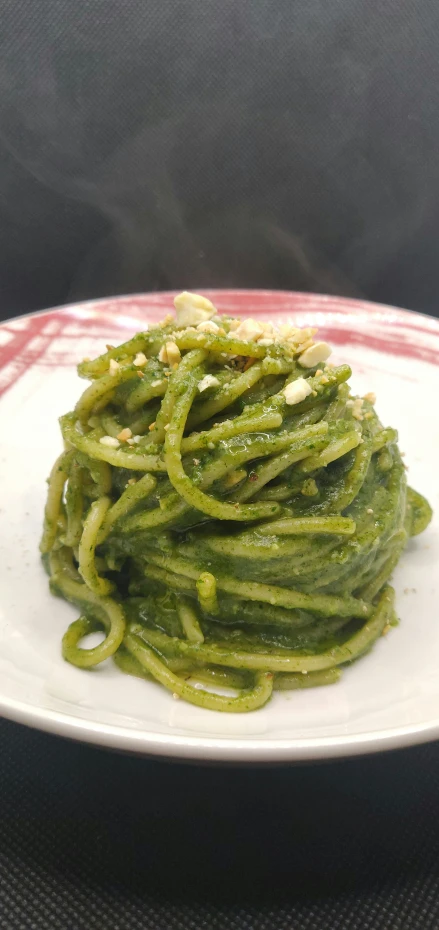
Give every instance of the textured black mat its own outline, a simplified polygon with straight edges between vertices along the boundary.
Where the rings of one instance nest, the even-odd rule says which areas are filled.
[[[220,930],[435,930],[439,925],[439,744],[381,756],[315,766],[271,769],[241,769],[182,766],[119,755],[60,740],[2,721],[0,725],[0,925],[3,930],[63,930],[67,928],[104,928],[108,930]]]

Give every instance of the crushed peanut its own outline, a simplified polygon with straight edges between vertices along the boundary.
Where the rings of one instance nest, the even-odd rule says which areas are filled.
[[[361,421],[363,420],[363,416],[362,409],[364,401],[361,397],[356,397],[355,399],[347,401],[346,406],[352,409],[352,415],[356,420]]]
[[[238,325],[235,331],[235,335],[236,337],[245,341],[257,341],[264,335],[264,330],[261,324],[251,318],[248,318]]]
[[[175,342],[170,341],[161,347],[158,357],[161,362],[172,366],[179,363],[181,360],[181,354],[179,349]]]
[[[197,386],[200,393],[211,387],[219,386],[220,382],[216,377],[210,374],[207,374],[199,381]]]
[[[312,389],[306,379],[301,377],[287,384],[283,391],[287,404],[291,405],[299,403],[312,393]]]
[[[218,334],[220,331],[220,327],[214,322],[210,320],[202,322],[197,325],[197,331],[201,332],[213,334]],[[224,330],[223,333],[224,335]]]
[[[374,392],[370,392],[364,395],[364,399],[373,405],[376,403],[376,395]]]
[[[174,298],[174,304],[176,311],[176,315],[177,327],[182,328],[204,322],[215,316],[217,311],[211,301],[201,295],[185,291]]]
[[[109,366],[109,374],[113,376],[115,376],[117,373],[120,367],[119,363],[115,360],[114,359],[110,359]]]
[[[119,446],[119,440],[114,437],[107,435],[104,436],[99,439],[100,444],[107,446],[111,448],[118,448]]]
[[[133,364],[136,366],[142,366],[146,364],[147,360],[146,356],[142,352],[138,352],[140,353],[137,353],[134,359]]]
[[[132,433],[131,429],[127,427],[127,428],[122,429],[120,433],[117,435],[117,439],[122,442],[124,442],[127,440],[132,438]]]
[[[298,361],[301,366],[307,368],[312,368],[320,362],[325,361],[331,353],[331,348],[326,342],[317,342],[305,349],[299,357]]]

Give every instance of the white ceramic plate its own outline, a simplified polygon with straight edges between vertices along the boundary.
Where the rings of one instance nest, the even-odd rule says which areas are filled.
[[[64,664],[60,654],[60,638],[75,614],[74,608],[50,595],[38,552],[47,475],[61,444],[56,418],[73,406],[84,385],[76,376],[75,363],[83,357],[100,354],[106,342],[123,342],[135,331],[163,317],[172,306],[172,294],[142,295],[78,304],[9,321],[0,326],[0,466],[1,510],[0,533],[1,598],[0,617],[0,713],[7,717],[61,735],[134,752],[204,760],[263,761],[317,759],[398,747],[439,737],[439,631],[438,602],[439,530],[439,321],[401,310],[350,300],[281,292],[221,291],[207,293],[221,311],[305,325],[318,325],[323,336],[334,344],[336,360],[350,363],[354,371],[352,382],[357,392],[376,391],[378,411],[384,423],[398,427],[412,484],[427,495],[437,514],[427,532],[409,545],[395,576],[401,625],[378,642],[370,654],[344,672],[340,682],[330,687],[275,695],[267,707],[247,715],[219,714],[176,701],[160,686],[125,676],[109,662],[88,673]]]

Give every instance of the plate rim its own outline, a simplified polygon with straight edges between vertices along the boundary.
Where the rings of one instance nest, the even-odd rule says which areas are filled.
[[[369,731],[351,736],[321,737],[269,740],[249,738],[245,740],[217,736],[190,736],[167,735],[107,724],[98,723],[55,710],[39,708],[13,698],[5,698],[0,695],[0,714],[7,719],[50,734],[101,747],[147,756],[198,762],[239,763],[287,763],[320,761],[353,757],[406,748],[434,741],[439,738],[439,717],[433,723],[390,727],[380,731]]]
[[[286,763],[319,761],[363,755],[413,746],[439,739],[439,716],[428,722],[368,731],[351,735],[300,738],[268,739],[251,737],[244,739],[224,737],[218,735],[182,736],[95,722],[69,713],[33,705],[19,699],[6,697],[0,693],[0,715],[10,720],[51,734],[102,747],[155,757],[201,762],[250,763]],[[439,319],[419,311],[352,297],[301,291],[249,288],[203,288],[193,288],[212,298],[219,295],[259,296],[302,299],[304,303],[316,301],[321,312],[344,308],[354,315],[363,311],[391,312],[401,319],[415,319],[429,323],[431,330],[439,335]],[[1,321],[0,328],[19,320],[33,318],[42,315],[55,315],[75,309],[149,298],[172,299],[179,290],[161,290],[112,295],[75,301],[21,314]]]
[[[391,311],[405,317],[419,319],[426,321],[439,333],[439,318],[421,311],[373,301],[366,299],[307,291],[301,291],[282,289],[202,287],[193,289],[195,293],[202,293],[210,297],[220,294],[258,295],[301,298],[310,301],[314,299],[330,308],[333,305],[348,305],[349,309],[353,311],[363,308],[379,311]],[[178,289],[171,290],[141,291],[119,294],[74,301],[16,315],[0,321],[0,327],[6,326],[18,320],[33,318],[42,315],[54,314],[69,310],[122,301],[141,299],[146,297],[155,298],[172,298],[182,292]]]

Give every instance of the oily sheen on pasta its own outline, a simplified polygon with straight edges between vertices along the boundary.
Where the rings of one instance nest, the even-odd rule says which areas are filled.
[[[176,314],[94,360],[83,360],[77,371],[90,382],[74,409],[60,419],[64,448],[50,474],[41,548],[53,593],[73,603],[81,613],[64,634],[62,649],[65,660],[86,670],[111,657],[123,671],[158,682],[174,695],[213,711],[251,711],[265,704],[274,691],[335,683],[342,667],[365,653],[395,622],[394,593],[388,582],[409,537],[423,531],[432,514],[426,499],[408,487],[395,430],[381,425],[371,395],[352,397],[348,383],[349,365],[331,366],[329,345],[316,339],[316,331],[220,316],[207,298],[185,292],[175,299]],[[104,636],[97,646],[83,648],[82,638],[99,630]]]

